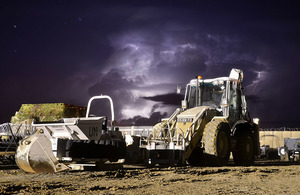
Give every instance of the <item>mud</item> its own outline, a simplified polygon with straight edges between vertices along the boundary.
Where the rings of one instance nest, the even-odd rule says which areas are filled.
[[[122,169],[107,171],[70,171],[57,173],[39,174],[26,173],[14,167],[0,167],[0,194],[242,194],[299,194],[300,174],[300,164],[296,164],[275,162],[268,162],[266,163],[258,163],[254,166],[244,167],[239,166],[213,167],[163,167],[145,168],[130,166],[126,166]]]

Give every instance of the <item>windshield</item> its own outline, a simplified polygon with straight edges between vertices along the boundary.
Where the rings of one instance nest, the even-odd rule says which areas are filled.
[[[219,82],[213,83],[215,82],[210,83],[206,83],[202,82],[203,83],[199,83],[198,98],[198,106],[211,106],[215,108],[221,108],[221,101],[225,90],[225,86],[224,82]],[[190,90],[189,101],[189,106],[187,107],[191,108],[196,107],[196,86],[191,86]]]

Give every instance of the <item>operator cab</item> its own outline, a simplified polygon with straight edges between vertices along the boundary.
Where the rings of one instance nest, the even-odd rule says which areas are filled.
[[[212,79],[201,79],[201,77],[191,80],[189,84],[187,84],[185,93],[185,97],[182,103],[182,109],[188,109],[200,106],[209,106],[218,111],[221,116],[231,119],[230,123],[233,123],[238,120],[243,119],[247,120],[249,119],[245,97],[242,93],[242,88],[241,83],[242,77],[242,73],[237,74],[229,77],[223,77]]]
[[[198,83],[198,91],[196,85],[189,85],[188,88],[189,92],[188,93],[188,107],[186,108],[191,108],[199,106],[210,106],[220,111],[221,111],[221,105],[222,101],[225,97],[225,92],[226,84],[224,81],[218,82],[204,82],[204,80],[202,80],[202,81]]]

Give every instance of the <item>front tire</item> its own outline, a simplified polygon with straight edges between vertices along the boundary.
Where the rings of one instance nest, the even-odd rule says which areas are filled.
[[[214,120],[206,124],[204,130],[202,140],[203,145],[204,149],[204,157],[206,162],[210,165],[216,166],[225,165],[228,163],[230,152],[230,129],[228,123],[225,122],[221,120]]]

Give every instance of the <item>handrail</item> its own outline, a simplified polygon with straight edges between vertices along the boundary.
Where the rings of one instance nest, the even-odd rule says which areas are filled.
[[[110,96],[105,95],[101,95],[99,96],[95,96],[90,99],[88,103],[86,115],[86,118],[88,118],[90,110],[91,102],[96,99],[107,99],[110,101],[111,111],[112,119],[111,123],[112,121],[112,125],[113,127],[114,117],[114,110],[113,101]]]
[[[170,121],[173,121],[176,116],[180,113],[181,109],[179,108],[178,107],[175,111],[170,117],[167,121],[167,124],[169,135],[171,142],[173,142],[173,138],[172,138],[170,126]]]

